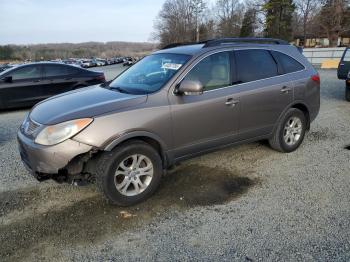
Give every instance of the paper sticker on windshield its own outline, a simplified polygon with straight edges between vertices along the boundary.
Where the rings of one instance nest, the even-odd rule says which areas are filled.
[[[169,63],[164,63],[162,66],[163,69],[174,70],[178,70],[182,65],[183,64]]]

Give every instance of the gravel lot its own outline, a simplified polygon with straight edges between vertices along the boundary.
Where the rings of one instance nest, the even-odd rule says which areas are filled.
[[[77,187],[46,182],[40,184],[30,177],[21,164],[17,151],[16,132],[27,110],[0,112],[0,261],[36,261],[41,260],[68,261],[167,260],[186,260],[291,261],[350,261],[350,151],[344,148],[350,144],[350,104],[344,101],[344,83],[336,79],[336,71],[320,71],[322,82],[322,96],[321,111],[300,149],[292,154],[277,153],[262,142],[230,148],[185,162],[167,175],[156,195],[144,203],[130,208],[121,208],[109,206],[93,186]],[[107,78],[120,71],[120,66],[105,67]]]

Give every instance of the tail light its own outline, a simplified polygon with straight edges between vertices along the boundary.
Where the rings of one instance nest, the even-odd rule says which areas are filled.
[[[317,74],[312,76],[311,75],[311,80],[319,84],[320,84],[320,78],[319,74]]]
[[[99,80],[105,82],[106,81],[105,76],[104,74],[98,76],[94,79],[97,80]]]

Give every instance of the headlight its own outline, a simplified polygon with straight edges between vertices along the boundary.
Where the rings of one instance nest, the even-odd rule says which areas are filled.
[[[73,120],[50,126],[45,127],[37,136],[35,140],[35,143],[43,145],[54,145],[62,142],[72,137],[88,126],[93,120],[94,119],[88,118],[83,118],[85,119],[81,119]]]

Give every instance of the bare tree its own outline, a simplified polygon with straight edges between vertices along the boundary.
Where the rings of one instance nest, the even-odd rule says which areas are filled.
[[[309,27],[310,22],[312,21],[314,17],[318,14],[320,5],[321,5],[320,0],[294,0],[297,8],[297,15],[299,15],[301,19],[300,18],[302,25],[302,32],[304,41],[304,45],[305,45]]]
[[[216,3],[216,12],[218,32],[219,36],[226,37],[239,36],[243,18],[244,10],[244,5],[238,1],[234,0],[218,0]]]
[[[205,25],[205,20],[203,16],[206,10],[206,2],[203,0],[166,0],[159,14],[155,23],[156,38],[160,40],[161,47],[162,46],[172,43],[185,42],[192,42],[201,40],[203,37],[201,34],[201,30]]]
[[[349,0],[323,0],[323,4],[319,16],[319,21],[321,28],[326,34],[329,41],[329,46],[336,46],[338,43],[338,39],[341,34],[346,31],[350,28],[350,15]]]

